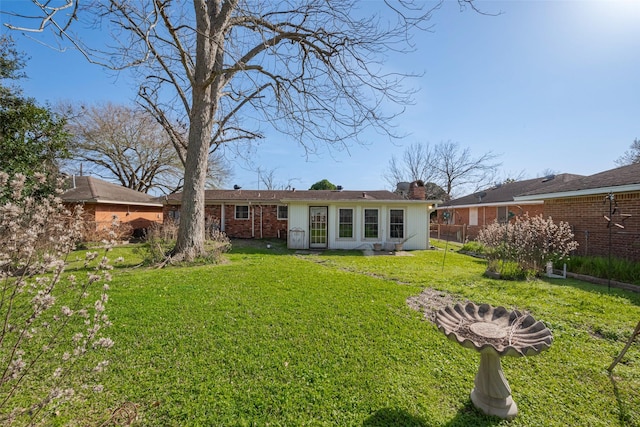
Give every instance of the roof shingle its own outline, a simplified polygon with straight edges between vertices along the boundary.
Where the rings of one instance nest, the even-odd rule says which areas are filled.
[[[72,203],[105,203],[109,202],[114,203],[146,204],[161,205],[157,198],[119,185],[114,184],[89,176],[75,176],[69,178],[68,184],[69,189],[64,192],[61,197],[63,202]]]

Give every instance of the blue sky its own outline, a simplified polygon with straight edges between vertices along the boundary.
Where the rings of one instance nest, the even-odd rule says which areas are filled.
[[[594,0],[557,1],[479,1],[477,6],[489,13],[501,13],[497,16],[480,15],[469,10],[461,12],[456,2],[449,0],[434,14],[432,31],[416,35],[416,52],[390,57],[386,65],[390,69],[411,71],[425,74],[409,83],[418,91],[414,102],[396,122],[398,128],[409,135],[394,145],[372,134],[366,146],[352,145],[348,151],[323,150],[317,155],[307,159],[303,150],[285,136],[271,133],[255,149],[255,163],[265,170],[275,170],[276,181],[304,190],[324,178],[347,189],[366,190],[390,188],[383,177],[391,155],[401,156],[406,146],[416,142],[456,141],[477,155],[490,151],[500,155],[502,178],[523,174],[524,179],[539,176],[546,170],[588,175],[615,167],[614,162],[640,134],[640,1]],[[129,103],[135,93],[135,87],[125,74],[116,76],[88,63],[76,52],[56,52],[14,33],[19,48],[31,57],[26,68],[29,79],[21,82],[24,92],[42,102],[72,101]],[[234,174],[227,186],[239,185],[247,189],[258,187],[258,174],[230,158],[234,165]],[[0,0],[0,8],[8,7],[19,0]]]

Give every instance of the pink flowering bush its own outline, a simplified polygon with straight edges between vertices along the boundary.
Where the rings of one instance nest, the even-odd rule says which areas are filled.
[[[531,271],[538,272],[543,270],[547,262],[558,262],[566,257],[579,246],[574,240],[574,235],[568,223],[564,222],[554,223],[551,217],[544,219],[542,215],[530,217],[526,213],[521,217],[517,217],[515,221],[502,224],[495,222],[481,230],[477,238],[478,242],[485,246],[489,263],[489,268],[494,271],[498,271],[498,261],[516,263],[522,271]]]
[[[11,197],[0,208],[0,425],[47,425],[53,413],[59,413],[65,402],[81,398],[83,393],[103,390],[97,381],[99,373],[109,364],[99,353],[114,345],[110,339],[102,335],[103,329],[110,324],[104,308],[108,301],[109,260],[95,252],[87,252],[85,264],[95,265],[84,278],[65,273],[67,257],[74,248],[82,231],[81,210],[70,212],[62,204],[57,194],[35,197],[38,187],[26,189],[24,176],[18,175],[10,179],[6,173],[0,171],[0,187],[11,189]],[[99,361],[91,367],[84,363],[90,359]],[[46,178],[36,176],[43,184]]]

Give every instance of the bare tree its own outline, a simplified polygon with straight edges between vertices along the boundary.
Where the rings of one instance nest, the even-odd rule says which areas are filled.
[[[426,183],[434,181],[434,171],[431,166],[433,160],[432,157],[433,153],[429,144],[425,146],[419,143],[413,143],[403,152],[402,159],[398,160],[395,155],[390,159],[388,168],[384,175],[385,180],[387,181],[391,188],[395,188],[399,182],[411,182],[420,180]]]
[[[277,180],[276,173],[277,168],[273,169],[265,170],[259,168],[258,171],[260,183],[264,185],[266,190],[282,190],[287,189],[292,187],[293,182],[297,180],[296,178],[289,178],[286,184],[281,183]]]
[[[52,9],[48,3],[34,2],[44,11],[32,30],[41,31],[48,26],[62,37],[67,37],[93,62],[117,61],[108,65],[117,69],[135,65],[141,79],[139,94],[142,104],[164,127],[185,166],[181,219],[174,254],[190,260],[204,251],[204,192],[209,154],[225,144],[262,137],[257,122],[269,123],[274,129],[290,136],[307,150],[313,152],[318,144],[344,145],[357,140],[365,128],[375,128],[393,137],[391,121],[397,113],[386,114],[381,105],[390,103],[407,104],[411,95],[402,84],[405,76],[385,71],[382,63],[387,52],[410,49],[411,31],[423,27],[443,0],[425,11],[410,0],[384,1],[395,17],[387,19],[366,10],[357,10],[357,0],[306,0],[302,1],[240,0],[194,0],[190,3],[165,0],[128,1],[124,0],[97,0],[79,8],[77,0],[67,0],[64,6]],[[82,39],[70,34],[70,24],[81,16],[92,16],[112,26],[117,47],[109,53],[93,50],[82,44]],[[186,139],[176,121],[188,130]],[[473,0],[457,0],[461,4],[473,5]]]
[[[432,146],[428,144],[424,145],[419,143],[413,144],[404,151],[402,163],[394,157],[390,160],[388,170],[385,176],[386,180],[393,186],[399,182],[421,180],[426,183],[433,183],[441,187],[448,197],[452,197],[457,193],[463,191],[471,192],[487,186],[493,182],[500,163],[493,162],[499,157],[490,151],[478,157],[473,157],[469,148],[461,148],[458,142],[446,141]]]
[[[443,185],[442,186],[449,196],[453,196],[454,188],[471,188],[473,192],[487,186],[493,182],[495,177],[496,172],[501,163],[494,163],[494,160],[499,156],[494,154],[490,151],[477,157],[472,157],[471,150],[467,147],[462,149],[457,142],[448,141],[437,144],[434,148],[433,158],[434,162],[432,164],[436,174]]]
[[[636,138],[631,145],[629,150],[625,151],[625,153],[614,162],[619,166],[624,166],[636,163],[640,163],[640,140]]]
[[[156,191],[167,194],[182,190],[184,168],[164,129],[152,116],[143,109],[108,103],[94,105],[82,105],[78,107],[60,106],[61,110],[66,111],[68,118],[68,130],[72,137],[70,148],[73,154],[73,163],[81,162],[82,170],[110,180],[114,179],[124,186],[145,193]],[[219,187],[231,172],[220,157],[212,155],[209,162],[208,187]]]

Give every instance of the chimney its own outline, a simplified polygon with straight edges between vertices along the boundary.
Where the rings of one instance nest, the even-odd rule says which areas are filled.
[[[409,188],[408,198],[412,200],[426,200],[426,192],[424,184],[422,180],[418,180],[410,183]]]

